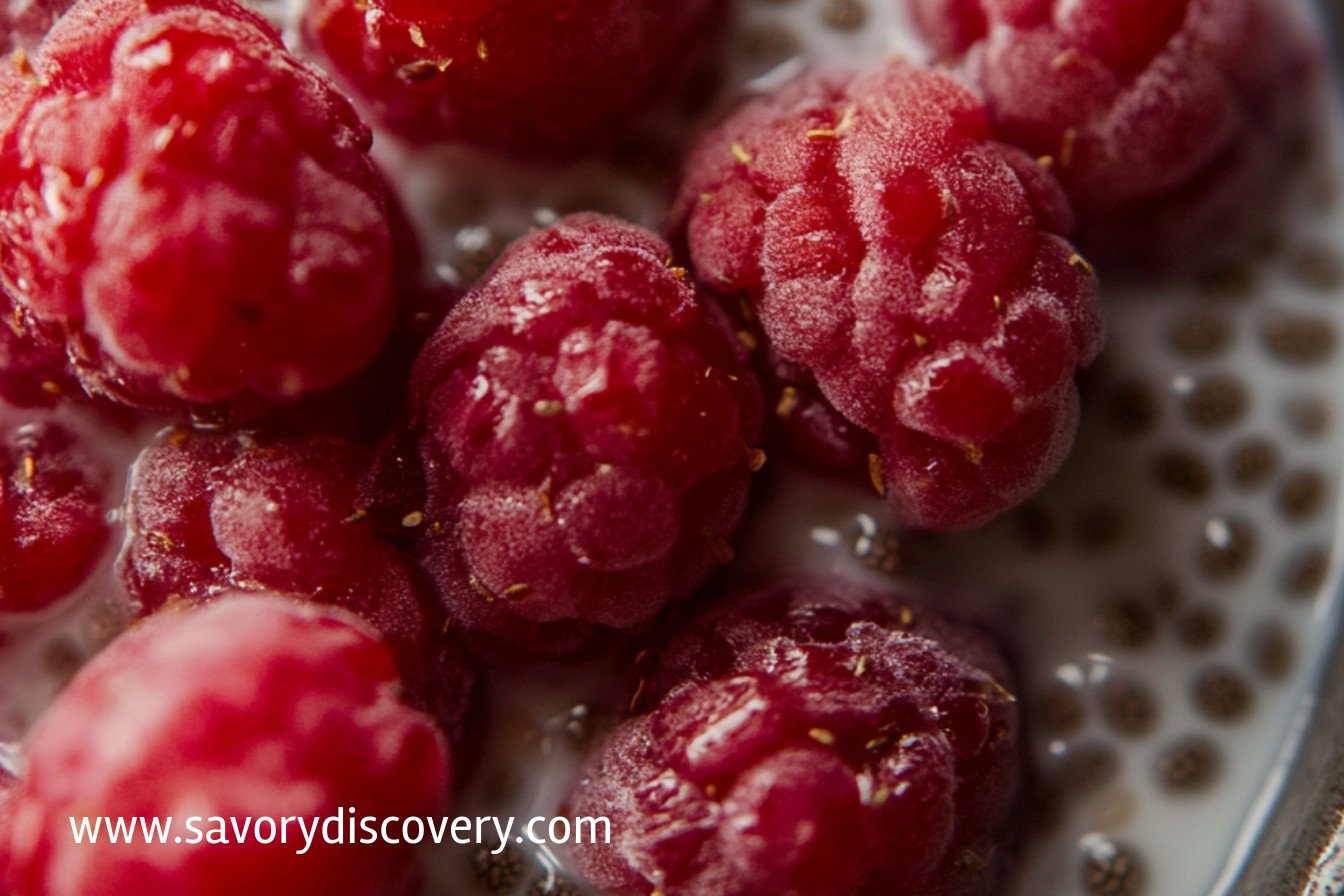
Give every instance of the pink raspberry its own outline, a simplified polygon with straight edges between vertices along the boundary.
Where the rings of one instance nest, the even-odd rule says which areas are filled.
[[[172,430],[143,453],[134,467],[127,502],[128,539],[118,563],[121,578],[142,612],[148,613],[180,601],[203,602],[239,589],[293,592],[355,612],[378,628],[388,640],[414,703],[434,713],[454,737],[460,736],[472,689],[472,675],[456,643],[447,637],[445,613],[419,570],[373,533],[357,483],[368,461],[363,452],[344,443],[322,439],[260,441],[248,435],[216,436]]]
[[[1064,181],[1079,215],[1081,244],[1121,270],[1136,263],[1180,267],[1239,252],[1275,218],[1268,214],[1313,112],[1319,66],[1318,51],[1281,0],[906,0],[918,26],[942,57],[961,60],[961,68],[982,92],[999,136],[1041,158]]]
[[[743,513],[751,473],[765,458],[750,447],[760,432],[760,393],[724,317],[696,295],[685,271],[670,266],[668,245],[635,226],[595,215],[577,215],[517,242],[448,317],[418,360],[412,378],[410,445],[383,462],[398,484],[390,490],[396,514],[418,537],[417,548],[455,621],[485,641],[528,645],[544,654],[574,650],[603,627],[625,629],[651,618],[664,604],[689,594],[731,552],[728,544]]]
[[[308,38],[390,127],[415,138],[461,140],[528,156],[555,156],[609,145],[635,114],[643,112],[709,53],[724,31],[730,5],[724,0],[478,0],[450,3],[398,0],[308,0],[304,24]]]
[[[745,295],[769,343],[772,358],[795,366],[794,378],[810,379],[842,419],[875,437],[880,454],[871,457],[871,473],[906,525],[950,530],[976,525],[1032,495],[1057,470],[1072,443],[1078,400],[1073,377],[1101,348],[1101,332],[1092,271],[1062,236],[1072,225],[1068,204],[1054,179],[1022,151],[992,141],[984,107],[951,76],[897,62],[866,73],[810,75],[742,109],[703,141],[689,163],[679,213],[699,279],[724,295]],[[775,404],[787,417],[789,401]]]
[[[1016,795],[1020,761],[1016,702],[999,682],[1008,682],[1003,658],[980,633],[938,620],[916,620],[907,607],[895,612],[885,596],[852,592],[839,585],[810,582],[744,595],[701,614],[654,653],[639,695],[652,710],[620,725],[594,756],[572,800],[574,814],[609,816],[613,842],[579,847],[578,862],[596,885],[619,892],[661,892],[669,896],[744,896],[766,892],[832,896],[940,894],[954,896],[991,893],[1000,869],[1002,827]]]
[[[235,597],[195,611],[162,614],[125,635],[88,663],[35,726],[25,743],[27,770],[12,797],[0,836],[9,889],[16,896],[72,896],[76,894],[190,894],[194,896],[286,896],[297,893],[368,896],[409,892],[415,877],[415,849],[407,845],[329,845],[319,833],[304,856],[302,832],[291,823],[287,843],[238,842],[228,829],[229,845],[193,842],[188,820],[196,815],[200,837],[219,832],[212,816],[252,820],[296,816],[309,822],[343,811],[381,817],[438,814],[447,789],[448,754],[430,719],[398,702],[393,658],[371,630],[349,613],[268,595]],[[74,843],[70,820],[86,817],[171,817],[180,843]]]
[[[70,593],[87,578],[108,542],[108,474],[102,463],[67,429],[55,423],[34,423],[6,430],[0,445],[0,615],[35,611]]]
[[[83,0],[63,16],[33,59],[0,74],[0,236],[8,250],[0,260],[0,294],[23,338],[64,351],[86,389],[133,404],[160,407],[291,400],[349,378],[373,356],[387,334],[394,314],[386,189],[368,156],[371,134],[328,80],[284,51],[279,35],[259,17],[229,0]]]

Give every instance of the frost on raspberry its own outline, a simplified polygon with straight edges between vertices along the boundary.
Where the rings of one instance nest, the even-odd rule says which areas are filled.
[[[386,468],[400,470],[392,501],[453,617],[483,645],[523,644],[539,655],[577,650],[606,629],[629,629],[690,592],[732,554],[729,544],[744,509],[751,474],[765,459],[755,445],[761,421],[760,393],[727,320],[694,291],[686,271],[671,266],[668,245],[638,227],[595,215],[577,215],[517,242],[449,316],[418,359],[412,378],[410,445]]]
[[[578,863],[596,885],[620,893],[662,892],[669,896],[745,896],[768,892],[829,896],[869,894],[966,896],[991,893],[1001,870],[1004,821],[1016,798],[1021,759],[1018,712],[1003,657],[982,632],[896,606],[889,595],[871,594],[830,583],[806,581],[735,596],[698,615],[648,655],[638,698],[649,711],[623,723],[595,753],[572,797],[574,814],[610,817],[612,843],[578,846]]]
[[[266,589],[293,593],[352,611],[373,624],[390,643],[412,701],[434,714],[454,737],[460,736],[471,698],[473,676],[455,641],[446,634],[446,614],[419,568],[373,533],[359,484],[368,461],[367,452],[331,438],[269,439],[247,435],[212,435],[172,429],[147,449],[134,465],[127,501],[128,538],[117,564],[122,580],[143,614],[180,602],[204,602],[235,591]]]
[[[394,659],[373,631],[352,614],[270,594],[235,596],[200,609],[163,613],[127,633],[87,664],[39,720],[24,743],[27,769],[10,798],[0,832],[0,862],[14,896],[181,893],[196,896],[272,896],[316,892],[338,896],[378,896],[411,892],[417,875],[415,847],[403,844],[331,845],[319,834],[302,856],[302,834],[291,824],[287,841],[257,842],[268,833],[259,818],[326,818],[341,809],[379,818],[438,815],[448,787],[450,755],[429,718],[399,702]],[[75,843],[69,821],[84,816],[172,818],[181,843]],[[186,820],[199,815],[201,836],[219,833],[210,818],[218,815],[257,823],[246,842],[193,842]]]
[[[702,141],[688,166],[678,212],[698,279],[726,297],[745,297],[767,340],[771,361],[793,364],[793,378],[811,382],[841,418],[876,439],[869,465],[873,480],[908,526],[941,530],[975,526],[1029,497],[1059,468],[1072,443],[1079,403],[1073,377],[1101,348],[1093,269],[1062,236],[1072,227],[1072,214],[1057,182],[1032,157],[993,140],[984,106],[952,76],[899,63],[863,73],[815,73],[745,107]],[[815,426],[788,419],[800,404],[781,392],[774,405],[785,426]],[[861,439],[841,438],[832,456]],[[825,431],[840,432],[820,414]]]
[[[725,31],[730,4],[724,0],[485,0],[445,3],[404,0],[308,0],[304,21],[306,36],[385,123],[411,138],[460,140],[529,157],[551,157],[610,146],[632,119],[660,104],[675,84],[708,58]]]
[[[56,423],[38,422],[6,429],[0,449],[0,615],[38,611],[72,592],[88,577],[108,542],[108,470],[72,431]]]
[[[1080,218],[1079,242],[1114,272],[1149,273],[1154,265],[1172,270],[1225,261],[1266,235],[1277,219],[1272,213],[1294,161],[1299,158],[1319,95],[1320,53],[1288,4],[1275,0],[902,0],[938,55],[954,61],[983,94],[998,134],[1048,163],[1067,187]]]
[[[58,21],[39,51],[0,69],[0,236],[7,249],[0,263],[0,298],[26,340],[60,350],[88,390],[139,406],[168,407],[289,401],[346,380],[372,357],[389,331],[394,312],[386,189],[368,156],[371,134],[328,80],[287,53],[277,33],[263,19],[228,0],[82,0]]]

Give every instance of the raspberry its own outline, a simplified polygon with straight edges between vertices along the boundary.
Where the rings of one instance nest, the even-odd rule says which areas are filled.
[[[653,709],[619,726],[591,760],[573,801],[574,814],[610,816],[613,842],[579,847],[578,862],[596,885],[617,891],[722,896],[775,892],[824,896],[989,893],[999,873],[1001,829],[1015,798],[1020,762],[1017,706],[1000,682],[1008,680],[1001,655],[979,632],[935,619],[916,625],[909,608],[894,614],[885,596],[847,591],[842,585],[806,582],[749,594],[700,614],[655,652],[640,692]]]
[[[35,611],[70,593],[88,577],[107,543],[110,531],[106,520],[108,472],[68,429],[51,422],[38,422],[7,430],[0,445],[0,552],[0,614]]]
[[[687,595],[731,552],[728,543],[744,511],[751,470],[764,458],[747,447],[759,436],[760,394],[725,319],[695,294],[684,271],[668,266],[669,247],[637,227],[596,215],[577,215],[517,242],[449,316],[418,359],[412,378],[410,446],[382,463],[400,483],[384,496],[418,536],[416,547],[456,622],[494,644],[529,643],[544,654],[576,650],[605,627],[624,629],[648,619],[664,604]]]
[[[961,68],[983,93],[999,136],[1046,160],[1069,190],[1080,218],[1080,243],[1120,271],[1131,265],[1183,267],[1236,254],[1274,218],[1263,211],[1272,205],[1311,116],[1318,53],[1279,0],[1013,0],[906,0],[918,26],[941,56],[963,59]]]
[[[268,23],[229,0],[83,0],[61,18],[31,62],[0,74],[0,236],[8,250],[0,261],[0,292],[24,338],[65,352],[86,389],[135,405],[155,407],[287,401],[345,380],[369,361],[387,334],[394,314],[386,189],[368,156],[371,134],[327,79],[289,55]]]
[[[407,845],[330,845],[318,833],[306,855],[298,825],[290,825],[287,843],[242,842],[228,829],[229,846],[192,841],[189,819],[198,815],[199,837],[218,832],[213,815],[242,821],[295,816],[308,822],[342,811],[380,817],[437,814],[446,792],[449,760],[441,738],[427,718],[398,702],[392,658],[374,634],[351,614],[270,596],[238,596],[195,611],[163,614],[123,636],[81,670],[33,729],[25,744],[28,768],[10,801],[10,815],[0,835],[11,892],[28,896],[65,894],[180,893],[196,896],[275,895],[310,892],[356,896],[409,892],[415,869],[415,848]],[[171,817],[183,843],[75,843],[71,836],[71,817]],[[259,838],[267,834],[263,824],[251,832]]]
[[[128,538],[117,566],[129,593],[146,614],[176,601],[202,602],[237,589],[293,592],[355,612],[378,628],[389,642],[414,703],[434,713],[449,732],[458,737],[469,702],[473,678],[457,645],[446,637],[444,611],[418,569],[374,535],[356,489],[367,459],[361,451],[346,444],[315,438],[258,442],[254,437],[194,434],[174,429],[142,453],[133,470],[127,504]]]
[[[725,29],[729,6],[724,0],[564,0],[479,0],[451,4],[404,0],[309,0],[303,25],[309,39],[391,128],[414,138],[461,140],[530,157],[562,156],[610,144],[634,114],[645,110],[704,57]]]
[[[1078,398],[1072,375],[1099,352],[1101,336],[1092,271],[1064,239],[1072,217],[1058,184],[1022,151],[992,141],[984,107],[951,76],[898,63],[866,73],[812,74],[744,108],[704,140],[689,164],[678,210],[699,279],[723,295],[745,294],[770,344],[771,357],[794,365],[844,419],[875,437],[880,453],[871,459],[873,477],[908,526],[951,530],[978,524],[1032,495],[1057,470],[1073,440]]]

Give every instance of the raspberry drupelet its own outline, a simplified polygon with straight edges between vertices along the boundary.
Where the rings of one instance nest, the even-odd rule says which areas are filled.
[[[286,52],[276,31],[257,15],[228,0],[82,0],[60,19],[36,53],[0,70],[0,237],[8,249],[0,260],[0,288],[6,319],[29,341],[62,353],[88,391],[145,407],[245,406],[292,400],[348,379],[374,355],[390,329],[395,310],[386,188],[368,155],[372,135],[330,81]]]
[[[84,667],[36,724],[25,742],[26,770],[10,798],[0,832],[0,863],[12,896],[110,896],[175,893],[196,896],[285,896],[300,892],[336,896],[381,896],[413,892],[417,874],[414,846],[379,843],[331,845],[318,832],[306,854],[298,825],[266,844],[263,818],[318,820],[342,810],[380,818],[434,815],[441,812],[450,774],[448,749],[429,718],[399,702],[395,665],[376,633],[350,613],[276,595],[239,595],[201,608],[162,613],[121,637]],[[70,820],[83,817],[172,818],[177,842],[75,843]],[[215,816],[261,824],[242,842],[230,828],[223,846]]]
[[[594,884],[614,892],[682,896],[750,896],[766,892],[810,896],[988,895],[1000,874],[1003,824],[1016,796],[1019,773],[1018,713],[1002,656],[980,632],[892,605],[889,596],[863,593],[837,584],[805,581],[737,596],[701,614],[650,654],[637,698],[650,711],[625,722],[598,748],[572,798],[574,815],[610,817],[613,841],[577,847],[579,864]]]
[[[956,63],[983,94],[999,137],[1024,148],[1054,170],[1067,187],[1080,219],[1079,241],[1109,271],[1186,268],[1235,256],[1268,232],[1276,217],[1270,211],[1305,137],[1319,82],[1319,49],[1280,0],[903,0],[938,56]]]
[[[309,0],[303,24],[308,38],[387,126],[417,140],[458,140],[531,158],[566,157],[580,151],[608,147],[637,115],[650,112],[669,88],[708,58],[725,30],[730,4],[724,0],[489,0],[447,3],[415,0]]]
[[[823,408],[797,426],[822,429],[792,442],[835,443],[845,421],[874,437],[878,451],[869,458],[871,477],[909,527],[943,530],[975,526],[1031,496],[1059,468],[1072,443],[1079,403],[1073,374],[1096,357],[1102,342],[1093,271],[1065,239],[1073,218],[1059,184],[1027,154],[993,140],[984,106],[952,76],[896,62],[871,71],[812,74],[744,107],[703,140],[688,165],[677,215],[699,280],[728,299],[742,297],[766,337],[771,362],[791,364],[795,381],[811,382],[842,419],[828,420]],[[774,405],[785,419],[802,404],[784,393]]]
[[[66,396],[81,394],[78,382],[68,367],[64,353],[51,346],[35,344],[24,336],[21,328],[0,325],[0,399],[13,406],[22,408],[51,407]],[[0,309],[4,306],[3,296],[0,296]]]
[[[539,656],[579,650],[603,629],[627,629],[650,618],[666,603],[687,595],[732,553],[729,542],[743,513],[751,474],[765,459],[754,447],[761,423],[760,391],[726,318],[695,292],[686,271],[670,266],[669,246],[644,230],[608,217],[575,215],[513,244],[433,336],[412,372],[410,447],[388,468],[401,470],[392,501],[454,619],[482,645],[525,644]]]
[[[10,52],[17,50],[23,53],[31,53],[41,41],[59,16],[71,5],[71,0],[0,0],[0,52]]]
[[[39,422],[6,429],[0,448],[0,616],[40,610],[76,589],[89,575],[108,543],[108,470],[71,430],[52,422]]]
[[[456,642],[447,636],[445,613],[420,569],[373,533],[358,483],[369,461],[366,452],[345,443],[324,438],[264,439],[245,434],[215,435],[172,429],[144,451],[134,466],[127,499],[128,537],[117,566],[122,580],[143,614],[180,601],[203,602],[237,590],[266,589],[303,594],[320,603],[340,606],[366,619],[384,635],[397,660],[411,701],[434,714],[456,740],[471,699],[473,676]]]

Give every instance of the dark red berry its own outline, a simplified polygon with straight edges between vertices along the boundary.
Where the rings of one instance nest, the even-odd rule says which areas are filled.
[[[750,474],[765,458],[752,450],[762,419],[759,390],[723,317],[697,296],[684,271],[670,266],[668,246],[641,229],[599,215],[572,216],[515,244],[448,317],[417,362],[412,381],[412,444],[386,466],[402,494],[391,499],[418,538],[417,547],[454,619],[478,635],[551,653],[575,648],[599,627],[628,629],[694,589],[716,565],[730,558],[729,541],[743,512]]]
[[[202,602],[239,589],[293,592],[353,611],[377,627],[389,641],[413,701],[434,713],[450,733],[458,737],[470,697],[472,677],[455,643],[447,637],[445,613],[419,569],[374,535],[357,488],[368,459],[364,452],[345,443],[319,438],[266,441],[245,435],[209,435],[172,429],[141,455],[134,468],[127,501],[128,539],[118,562],[121,578],[144,614],[180,601]]]
[[[1275,216],[1270,213],[1315,106],[1320,53],[1281,0],[906,0],[917,24],[940,56],[961,60],[961,69],[983,94],[999,137],[1022,147],[1051,167],[1068,189],[1080,218],[1079,241],[1120,273],[1137,266],[1185,267],[1244,251],[1251,237],[1263,236]]]
[[[797,401],[780,392],[777,413],[809,412],[811,419],[785,422],[807,442],[835,447],[806,453],[853,457],[856,439],[838,424],[843,421],[873,436],[872,477],[908,526],[951,530],[981,523],[1032,495],[1057,470],[1072,443],[1078,400],[1073,378],[1100,350],[1101,335],[1092,270],[1062,236],[1072,225],[1068,204],[1055,180],[1029,156],[992,140],[985,110],[968,89],[946,74],[895,63],[869,72],[811,75],[745,107],[702,141],[687,170],[679,212],[699,279],[725,296],[745,295],[767,338],[772,366],[790,365]],[[822,397],[842,420],[815,406]]]
[[[36,55],[0,73],[0,236],[8,250],[0,260],[0,293],[24,339],[63,350],[87,390],[140,406],[287,401],[332,386],[361,369],[385,339],[394,314],[386,190],[368,155],[371,134],[328,80],[287,53],[271,25],[229,0],[83,0],[61,18]]]
[[[706,56],[724,32],[729,5],[722,0],[487,0],[447,3],[406,0],[309,0],[303,22],[307,35],[382,120],[394,129],[415,138],[461,140],[532,157],[554,156],[610,145],[615,137]]]
[[[978,631],[937,619],[921,620],[885,597],[836,584],[804,583],[735,597],[697,616],[652,654],[638,697],[650,711],[619,726],[593,758],[574,796],[574,814],[610,817],[613,842],[579,847],[578,861],[596,885],[620,892],[660,891],[670,896],[743,896],[766,892],[829,896],[986,893],[998,877],[1001,830],[1015,797],[1021,757],[1017,737],[1018,715],[1001,655]],[[966,874],[970,855],[979,867]]]
[[[55,423],[39,422],[6,429],[0,451],[0,615],[39,610],[71,592],[88,577],[108,542],[108,471],[100,459],[69,430]]]
[[[404,844],[330,845],[319,833],[305,855],[303,833],[291,823],[287,843],[238,842],[227,818],[259,824],[258,817],[321,819],[343,811],[378,817],[438,814],[447,789],[449,762],[444,742],[428,718],[400,703],[393,659],[375,633],[351,614],[273,595],[238,595],[197,610],[164,613],[127,633],[86,665],[38,722],[25,742],[27,767],[0,826],[0,849],[9,891],[17,896],[180,893],[195,896],[276,896],[313,891],[336,896],[380,896],[408,892],[415,879],[415,848]],[[151,843],[75,843],[70,823],[89,816],[171,818],[181,842]],[[219,830],[212,818],[221,815],[231,845],[191,841],[190,817],[196,816],[201,838]]]

